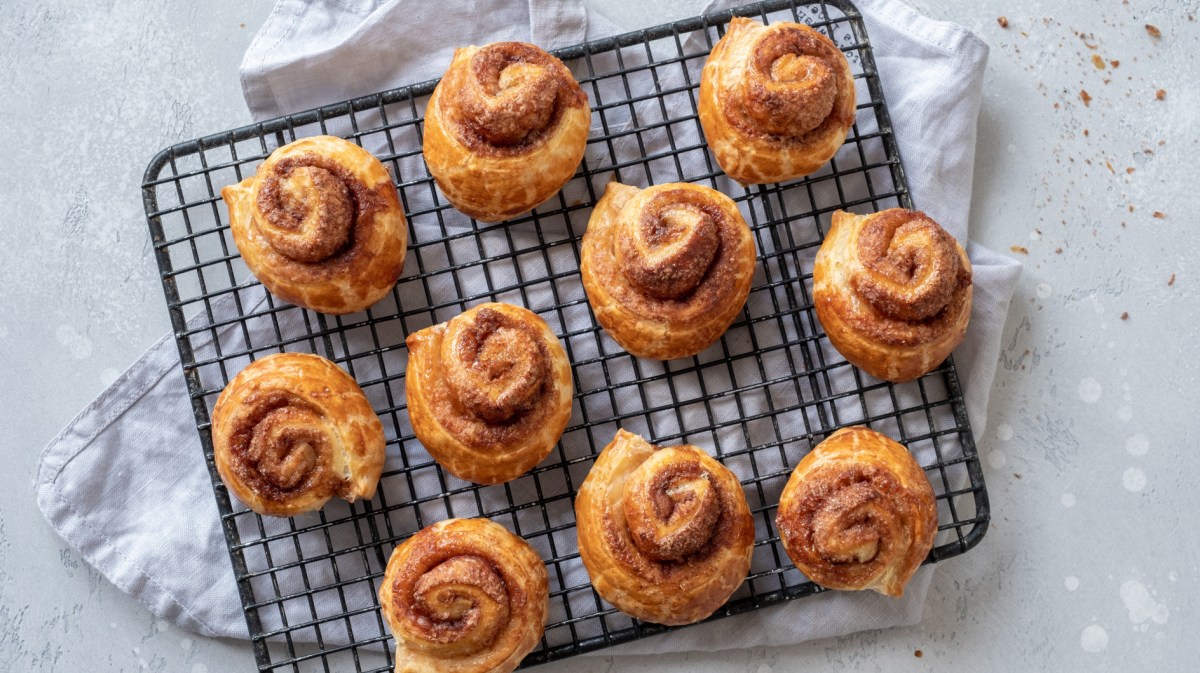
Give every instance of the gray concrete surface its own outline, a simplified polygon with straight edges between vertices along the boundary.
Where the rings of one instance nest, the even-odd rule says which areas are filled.
[[[580,658],[545,668],[564,671],[832,671],[1195,670],[1200,659],[1196,612],[1200,603],[1200,546],[1196,532],[1200,375],[1193,352],[1200,320],[1195,171],[1200,40],[1197,2],[1070,2],[914,0],[917,9],[978,31],[992,47],[980,128],[971,235],[985,245],[1022,256],[1027,266],[1009,316],[986,436],[980,439],[995,518],[980,548],[940,565],[921,625],[787,647],[689,656]],[[155,151],[170,143],[249,122],[236,76],[241,54],[269,9],[267,2],[65,2],[0,0],[0,112],[7,138],[0,153],[0,439],[6,466],[0,471],[0,671],[252,671],[247,643],[201,638],[162,623],[104,581],[52,532],[36,508],[32,488],[38,451],[52,435],[169,327],[138,197],[142,169]],[[595,0],[590,4],[622,26],[634,28],[696,13],[704,0],[647,3]],[[1147,22],[1161,28],[1160,39],[1147,34]]]

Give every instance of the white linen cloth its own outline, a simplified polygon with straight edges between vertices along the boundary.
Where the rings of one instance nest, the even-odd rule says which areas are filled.
[[[107,578],[159,616],[185,628],[210,636],[247,637],[245,622],[175,346],[169,333],[128,369],[53,440],[43,452],[36,485],[39,506],[58,533]],[[439,76],[449,61],[453,46],[507,39],[529,40],[551,49],[618,32],[599,17],[587,16],[579,1],[530,0],[526,2],[428,3],[423,0],[379,0],[360,2],[280,0],[246,54],[241,71],[247,105],[258,120]],[[966,240],[977,121],[987,47],[978,37],[956,25],[928,20],[897,0],[859,0],[916,206],[930,213],[961,240]],[[918,622],[934,569],[926,566],[910,583],[903,599],[890,599],[871,592],[828,592],[802,600],[602,651],[607,654],[705,650],[780,644]],[[999,353],[999,338],[1020,266],[1016,262],[975,245],[968,246],[974,266],[975,300],[968,336],[955,355],[972,424],[978,436],[984,431],[987,401]],[[345,642],[345,633],[323,631],[326,644]],[[302,641],[312,629],[295,634]]]

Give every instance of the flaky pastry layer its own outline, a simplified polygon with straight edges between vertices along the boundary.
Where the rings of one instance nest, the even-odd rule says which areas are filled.
[[[374,496],[386,456],[383,427],[361,389],[349,375],[327,359],[312,354],[282,353],[259,359],[238,373],[220,394],[211,415],[214,458],[220,477],[231,493],[257,513],[276,516],[290,516],[320,508],[333,496],[353,501]]]
[[[222,189],[222,197],[229,208],[231,232],[239,252],[252,273],[272,294],[288,302],[323,313],[344,314],[366,309],[389,292],[402,272],[407,248],[407,225],[391,175],[376,158],[356,144],[330,135],[302,139],[276,149],[251,177]]]

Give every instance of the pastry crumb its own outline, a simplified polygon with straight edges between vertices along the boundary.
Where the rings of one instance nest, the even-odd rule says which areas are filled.
[[[1099,70],[1103,70],[1106,69],[1106,64],[1104,59],[1098,54],[1092,53],[1091,60],[1095,68]]]
[[[1170,276],[1168,281],[1167,284],[1169,287],[1174,285],[1176,279],[1176,275],[1173,271]]]
[[[1159,211],[1153,211],[1152,216],[1156,219],[1164,219],[1167,217],[1166,216],[1163,212]]]
[[[1005,16],[1001,16],[997,18],[997,22],[1001,28],[1006,28],[1009,26],[1009,22]]]
[[[1167,93],[1165,89],[1157,89],[1155,96],[1156,100],[1161,101],[1165,99]]]
[[[1023,254],[1024,255],[1028,255],[1029,251],[1026,247],[1017,245],[1012,245],[1014,246],[1010,246],[1010,250],[1015,253]]]
[[[1124,170],[1127,174],[1131,174],[1135,172],[1135,168],[1133,167],[1128,167]]]
[[[1120,61],[1116,59],[1113,59],[1109,61],[1111,67],[1114,69],[1118,68],[1120,64]]]
[[[1129,313],[1127,312],[1122,312],[1121,316],[1120,314],[1120,319],[1123,321],[1127,321],[1129,318]]]
[[[914,657],[919,658],[923,657],[923,651],[919,649],[918,649],[914,651]]]
[[[1063,253],[1063,249],[1062,247],[1058,247],[1055,249],[1055,253],[1057,254],[1061,254]]]
[[[1089,93],[1085,90],[1081,90],[1079,95],[1085,106],[1090,106],[1090,101],[1091,103],[1092,98]]]
[[[1147,32],[1151,37],[1156,39],[1161,38],[1162,34],[1159,28],[1152,24],[1145,24],[1145,28]]]
[[[1085,128],[1083,131],[1083,135],[1087,138],[1090,134],[1089,130]]]

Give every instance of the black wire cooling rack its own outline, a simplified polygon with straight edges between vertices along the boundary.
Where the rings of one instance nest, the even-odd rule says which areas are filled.
[[[491,518],[527,539],[548,563],[551,604],[544,639],[523,665],[550,661],[670,630],[624,617],[595,594],[578,559],[572,497],[599,451],[621,426],[659,443],[693,443],[713,453],[740,477],[756,520],[757,537],[752,569],[746,582],[713,620],[822,591],[791,566],[774,529],[775,504],[792,468],[809,449],[837,428],[862,422],[901,440],[925,467],[937,494],[941,529],[928,563],[961,554],[980,542],[989,521],[987,494],[952,360],[915,382],[894,386],[861,373],[833,351],[813,313],[811,263],[834,210],[912,207],[870,46],[859,12],[845,0],[775,0],[597,41],[558,51],[588,93],[594,114],[587,153],[579,172],[557,197],[528,214],[501,225],[480,225],[454,210],[436,190],[420,156],[423,109],[434,80],[186,142],[164,150],[150,163],[142,191],[166,298],[259,670],[386,671],[393,666],[392,637],[383,624],[375,591],[392,548],[418,529],[450,516]],[[719,343],[693,358],[661,363],[633,359],[600,330],[588,308],[578,273],[579,243],[592,207],[609,179],[639,185],[683,180],[707,184],[734,197],[754,232],[760,261],[747,308]],[[319,132],[346,136],[375,153],[393,172],[410,224],[410,248],[404,274],[390,296],[363,313],[337,317],[320,315],[276,301],[249,275],[232,242],[219,188],[243,179],[279,145]],[[572,420],[554,453],[530,473],[506,485],[480,487],[443,474],[412,435],[404,400],[405,336],[483,301],[509,301],[537,311],[560,336],[573,363],[576,387]],[[288,519],[262,518],[229,498],[213,463],[208,411],[227,381],[251,360],[280,351],[315,352],[331,358],[355,375],[385,424],[389,459],[375,499]],[[808,22],[843,48],[856,74],[858,121],[836,159],[803,181],[743,188],[722,175],[705,148],[696,113],[699,68],[732,15]]]

